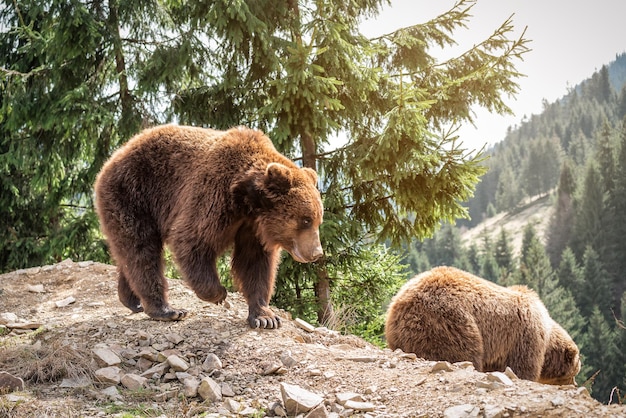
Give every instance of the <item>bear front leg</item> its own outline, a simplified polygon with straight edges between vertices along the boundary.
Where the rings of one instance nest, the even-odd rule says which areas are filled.
[[[234,281],[245,298],[249,306],[248,323],[251,328],[278,328],[281,324],[280,317],[276,316],[269,307],[269,303],[273,289],[280,251],[279,247],[268,252],[262,245],[249,227],[244,226],[237,232],[232,258],[231,266]]]
[[[174,250],[178,265],[187,283],[200,299],[217,304],[221,304],[227,298],[227,291],[225,287],[221,285],[216,266],[216,257],[214,253],[205,249],[201,249],[201,245],[191,246],[188,244],[178,248],[190,248],[190,250],[182,251],[178,251]]]

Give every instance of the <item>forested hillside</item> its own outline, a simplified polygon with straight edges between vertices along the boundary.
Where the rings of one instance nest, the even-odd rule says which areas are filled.
[[[488,151],[490,157],[486,162],[489,168],[468,205],[472,220],[459,222],[457,226],[445,225],[432,239],[416,243],[409,250],[407,261],[415,272],[440,264],[455,265],[504,285],[525,284],[537,291],[555,319],[569,331],[582,350],[584,367],[577,380],[590,386],[594,397],[604,402],[624,397],[626,385],[626,271],[626,69],[626,54],[622,53],[555,103],[545,103],[541,115],[525,116],[519,126],[511,128],[503,141]],[[463,246],[460,230],[473,226],[497,213],[521,211],[531,197],[535,198],[551,199],[552,209],[545,230],[538,231],[532,222],[523,227],[520,254],[513,251],[511,236],[521,231],[501,228],[493,240],[493,234],[485,234]]]

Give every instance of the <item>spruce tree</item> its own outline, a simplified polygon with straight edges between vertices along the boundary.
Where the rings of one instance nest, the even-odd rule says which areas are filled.
[[[617,375],[621,371],[620,356],[621,351],[617,345],[617,335],[597,306],[592,306],[591,313],[589,319],[588,330],[585,337],[584,349],[583,353],[586,367],[589,371],[590,375],[585,377],[589,377],[594,373],[599,372],[595,378],[591,387],[591,393],[594,398],[604,403],[608,401],[613,388],[620,385],[624,375]]]
[[[607,321],[612,320],[613,316],[611,303],[612,299],[610,280],[597,252],[589,245],[585,251],[583,258],[583,276],[584,280],[581,304],[580,308],[583,316],[590,317],[594,308],[599,309]]]
[[[566,160],[562,163],[557,194],[557,198],[551,215],[546,234],[547,241],[546,250],[549,256],[553,268],[557,267],[563,252],[570,240],[572,223],[574,218],[573,195],[575,188],[575,182],[570,161]]]
[[[562,253],[561,261],[557,270],[556,273],[558,280],[560,286],[569,291],[570,291],[578,307],[581,307],[584,301],[585,283],[583,270],[578,264],[575,256],[571,249],[568,246]]]
[[[530,223],[525,226],[524,232],[519,267],[514,276],[515,283],[526,285],[537,292],[543,298],[544,283],[551,278],[554,273],[552,269],[544,247],[536,234],[534,227]]]
[[[500,270],[500,274],[508,275],[512,272],[514,260],[513,259],[513,251],[509,241],[509,237],[506,229],[502,228],[501,227],[498,239],[495,244],[494,250],[494,254],[495,260]]]

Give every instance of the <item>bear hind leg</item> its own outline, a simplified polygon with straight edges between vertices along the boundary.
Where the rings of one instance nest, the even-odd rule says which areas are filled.
[[[142,227],[137,229],[141,231],[141,241],[134,237],[126,241],[122,239],[110,240],[109,244],[119,267],[118,286],[118,295],[121,302],[135,313],[142,310],[153,319],[167,321],[184,319],[188,314],[187,310],[171,308],[167,300],[167,281],[164,276],[163,267],[163,245],[159,234],[154,228],[144,223]]]
[[[143,307],[141,306],[141,302],[139,298],[132,290],[129,283],[127,278],[121,267],[118,266],[118,296],[120,301],[128,308],[134,313],[143,312]]]

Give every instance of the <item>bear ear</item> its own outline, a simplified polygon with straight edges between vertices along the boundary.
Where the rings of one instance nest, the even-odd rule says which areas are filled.
[[[267,166],[265,174],[266,178],[265,183],[268,190],[281,194],[286,194],[292,186],[292,174],[289,168],[279,163],[271,163]]]
[[[303,167],[305,168],[302,168],[303,172],[312,180],[313,184],[317,185],[318,177],[316,171],[315,171],[312,169],[307,167]]]
[[[257,214],[271,207],[271,203],[259,186],[254,176],[248,176],[233,185],[231,188],[233,202],[236,211],[245,213],[247,215],[252,215]]]

